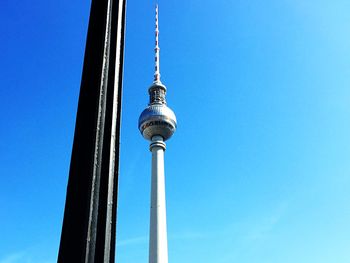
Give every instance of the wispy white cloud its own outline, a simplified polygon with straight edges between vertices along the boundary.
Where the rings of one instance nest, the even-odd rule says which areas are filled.
[[[179,232],[181,233],[177,233],[169,235],[169,239],[181,240],[200,239],[205,238],[207,235],[205,233],[195,232]]]
[[[135,245],[144,244],[148,242],[148,237],[146,236],[138,236],[140,237],[135,237],[123,240],[117,241],[117,247],[125,246],[130,245]]]
[[[5,256],[6,257],[0,258],[0,263],[16,263],[23,262],[23,259],[25,254],[22,250],[21,252],[15,252]]]
[[[168,239],[171,240],[189,240],[205,238],[206,236],[205,234],[194,232],[183,232],[181,233],[177,233],[169,235],[168,234]],[[117,247],[127,246],[148,244],[149,238],[148,236],[138,236],[140,237],[135,237],[118,241],[117,239]]]
[[[251,253],[252,249],[263,246],[273,234],[276,228],[283,220],[289,206],[289,202],[285,201],[276,204],[275,208],[263,214],[258,215],[239,222],[232,222],[231,224],[224,226],[219,230],[210,234],[213,239],[218,239],[223,240],[217,248],[222,255],[221,262],[238,262],[242,256],[244,257],[247,253]]]
[[[40,256],[36,255],[32,253],[27,249],[28,250],[16,251],[18,252],[13,252],[7,255],[0,258],[0,263],[53,263],[56,261],[48,260],[39,260]]]
[[[251,241],[258,240],[265,238],[266,238],[273,229],[280,221],[284,214],[289,204],[285,202],[280,204],[275,211],[274,210],[271,214],[260,219],[259,222],[252,226],[248,231],[245,236],[246,239]]]

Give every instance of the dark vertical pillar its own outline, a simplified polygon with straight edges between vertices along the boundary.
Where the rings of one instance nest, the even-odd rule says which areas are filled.
[[[97,262],[114,262],[116,233],[116,216],[118,181],[119,153],[120,126],[124,40],[126,0],[92,0],[80,92],[72,153],[61,238],[58,256],[58,262]]]

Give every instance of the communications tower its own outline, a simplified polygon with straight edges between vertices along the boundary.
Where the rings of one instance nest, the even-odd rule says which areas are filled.
[[[155,20],[155,70],[153,83],[148,90],[150,100],[148,105],[139,117],[138,126],[141,133],[145,139],[150,141],[150,150],[152,153],[152,167],[151,190],[150,226],[149,253],[149,263],[168,263],[167,233],[166,224],[166,209],[165,188],[164,165],[164,152],[166,148],[165,141],[169,139],[175,132],[177,125],[176,117],[173,111],[167,106],[165,97],[166,93],[166,86],[160,81],[159,54],[160,49],[158,39],[159,32],[158,27],[158,5],[156,5]]]

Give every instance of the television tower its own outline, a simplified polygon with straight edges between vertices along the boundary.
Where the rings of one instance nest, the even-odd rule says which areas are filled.
[[[166,88],[160,79],[159,56],[160,51],[158,38],[159,33],[158,26],[158,5],[156,5],[155,20],[155,67],[154,80],[148,91],[150,98],[149,106],[140,114],[138,125],[141,133],[145,139],[151,141],[150,146],[150,150],[152,153],[152,167],[151,190],[150,226],[149,253],[149,263],[168,263],[167,233],[166,224],[166,211],[165,188],[164,165],[164,152],[166,148],[165,141],[173,135],[177,126],[176,117],[174,113],[166,104],[165,96],[166,94]]]

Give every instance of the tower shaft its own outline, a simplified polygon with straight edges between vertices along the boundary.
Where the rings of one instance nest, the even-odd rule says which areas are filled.
[[[166,210],[165,187],[164,162],[164,158],[165,144],[161,136],[154,136],[150,145],[150,149],[152,153],[152,166],[151,189],[151,197],[150,220],[149,262],[150,263],[168,263],[167,229],[166,224]]]

